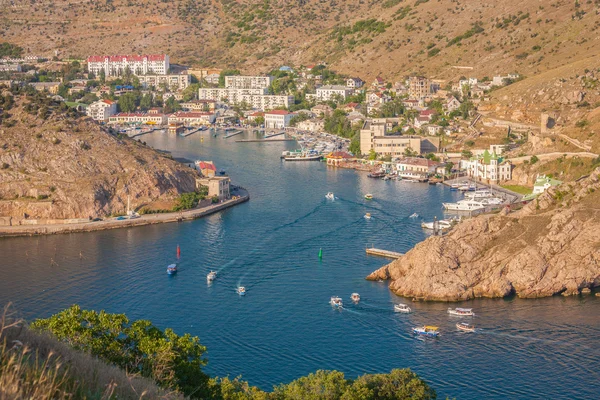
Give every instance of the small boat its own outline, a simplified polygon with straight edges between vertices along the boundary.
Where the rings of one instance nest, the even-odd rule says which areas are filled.
[[[474,211],[484,209],[486,205],[478,201],[469,200],[465,199],[466,200],[461,200],[455,203],[442,203],[444,209],[452,211]]]
[[[177,272],[177,266],[176,264],[172,264],[167,267],[167,274],[172,275],[176,274]]]
[[[366,213],[364,217],[366,219],[371,219],[371,215],[370,213]]]
[[[342,299],[340,297],[334,296],[330,298],[330,304],[335,307],[342,307],[343,305]]]
[[[419,216],[419,214],[415,213],[412,214],[408,217],[411,218],[418,218]]]
[[[366,175],[370,178],[383,178],[385,176],[385,172],[373,172]]]
[[[458,329],[465,332],[475,332],[475,327],[472,325],[467,323],[461,322],[456,324],[457,329]]]
[[[360,295],[357,293],[352,293],[351,296],[351,300],[356,303],[358,303],[360,300]]]
[[[432,337],[438,337],[439,335],[438,327],[432,326],[423,326],[421,327],[417,327],[413,328],[413,333],[419,335],[427,336]]]
[[[364,196],[366,198],[364,199],[371,200],[373,199],[373,195],[369,193]]]
[[[217,278],[217,274],[216,272],[211,270],[207,275],[207,281],[210,282],[211,282]]]
[[[328,192],[325,197],[327,198],[325,199],[331,200],[335,200],[335,197],[333,192]]]
[[[473,316],[475,315],[471,308],[456,308],[454,309],[448,308],[448,312],[450,315],[463,316]]]
[[[395,304],[394,306],[394,310],[395,312],[406,313],[411,313],[412,309],[405,304],[401,304],[401,303],[399,304]]]
[[[245,287],[241,286],[239,286],[236,291],[237,291],[237,292],[240,296],[244,296],[246,294],[246,290]]]
[[[222,169],[219,171],[220,176],[221,175],[225,175],[226,173],[226,171]]]

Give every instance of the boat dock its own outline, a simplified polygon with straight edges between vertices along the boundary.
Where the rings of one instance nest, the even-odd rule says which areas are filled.
[[[240,134],[244,132],[242,130],[238,130],[226,135],[225,137],[224,135],[224,139],[226,139]]]
[[[297,139],[281,138],[277,138],[273,139],[246,139],[236,140],[235,142],[245,143],[250,142],[281,142],[294,141]]]
[[[150,130],[133,134],[126,133],[128,134],[126,135],[130,137],[128,138],[133,138],[141,136],[147,134],[151,133],[157,130],[160,130],[160,128],[152,128]]]
[[[185,137],[189,136],[202,130],[204,129],[200,128],[197,128],[199,129],[196,129],[190,132],[186,133],[180,134],[180,136]]]
[[[373,255],[383,257],[397,259],[403,256],[404,254],[396,252],[380,249],[375,248],[371,247],[366,249],[366,253],[369,255]]]
[[[269,135],[267,135],[263,138],[267,139],[278,136],[286,134],[285,133],[285,131],[281,131],[281,132]]]

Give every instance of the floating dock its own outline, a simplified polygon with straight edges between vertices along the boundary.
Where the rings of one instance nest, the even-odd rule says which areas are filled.
[[[365,252],[369,255],[381,256],[382,257],[397,259],[403,256],[404,254],[396,252],[381,249],[373,248],[367,248]]]

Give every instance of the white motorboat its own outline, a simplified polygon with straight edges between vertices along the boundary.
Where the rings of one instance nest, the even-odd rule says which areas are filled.
[[[340,297],[334,296],[330,298],[330,304],[335,307],[342,307],[343,305],[342,299]]]
[[[360,295],[357,293],[352,293],[351,298],[352,301],[356,303],[358,303],[360,300]]]
[[[492,198],[485,198],[480,200],[481,203],[485,205],[499,205],[504,203],[504,200],[500,198],[494,197],[490,197]]]
[[[245,287],[241,286],[239,286],[236,291],[237,291],[237,292],[240,296],[244,296],[246,294],[246,290]]]
[[[408,217],[411,218],[418,218],[419,216],[419,214],[415,213],[412,214]]]
[[[467,323],[461,322],[460,322],[456,324],[457,329],[458,329],[465,332],[475,332],[475,327],[472,325]]]
[[[369,220],[373,217],[371,217],[371,213],[366,213],[364,217],[364,218]]]
[[[485,198],[489,198],[494,196],[492,192],[490,190],[484,189],[482,190],[478,190],[471,192],[467,192],[464,194],[465,198],[470,198],[468,199],[476,200]]]
[[[211,282],[217,278],[217,274],[216,272],[211,270],[207,275],[207,281],[210,282]]]
[[[475,315],[471,308],[456,308],[454,309],[448,308],[448,312],[450,315],[461,316],[473,316]]]
[[[394,310],[395,312],[406,313],[411,313],[411,308],[405,304],[395,304],[394,306]]]
[[[325,199],[331,200],[335,200],[335,197],[333,192],[328,192],[325,197],[327,198]]]
[[[432,230],[448,230],[452,228],[452,221],[450,220],[441,220],[437,221],[437,227],[436,229],[435,222],[422,222],[421,225],[422,228]]]
[[[478,201],[470,200],[461,200],[455,203],[442,203],[444,208],[444,209],[454,211],[473,211],[477,210],[484,209],[486,205]]]

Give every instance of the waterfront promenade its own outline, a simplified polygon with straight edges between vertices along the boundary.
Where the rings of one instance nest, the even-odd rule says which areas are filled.
[[[249,193],[242,189],[238,189],[236,197],[222,202],[199,208],[190,209],[185,211],[159,214],[148,214],[138,217],[140,218],[119,220],[115,218],[99,221],[93,221],[81,223],[61,224],[4,226],[0,227],[0,237],[30,236],[51,234],[68,233],[87,232],[104,230],[148,225],[164,223],[188,221],[210,215],[249,200]]]

